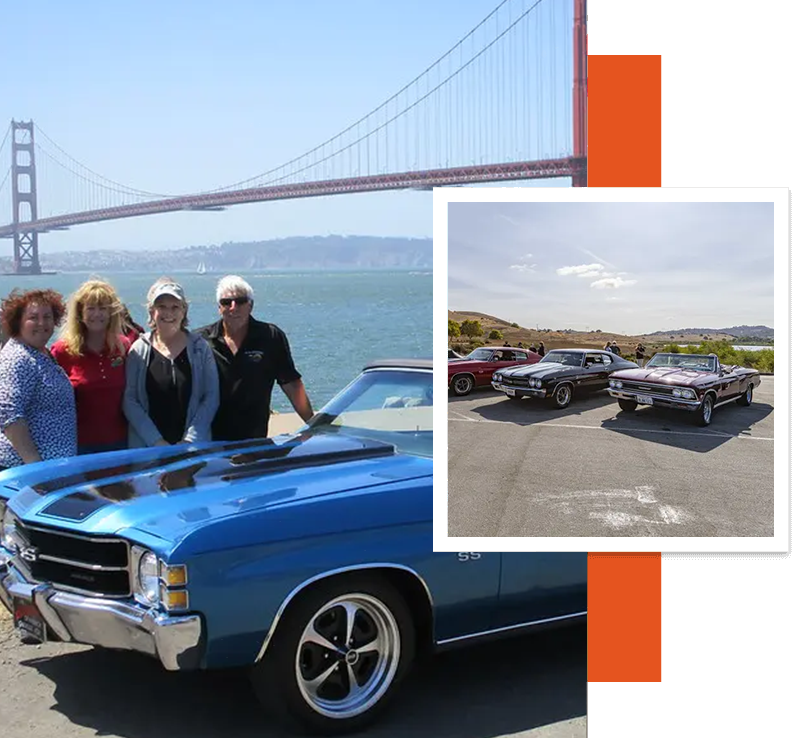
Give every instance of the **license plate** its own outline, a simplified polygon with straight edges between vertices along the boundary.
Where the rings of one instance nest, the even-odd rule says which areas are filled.
[[[649,405],[653,405],[653,398],[649,396],[641,395],[636,395],[636,399],[639,404]]]
[[[34,603],[29,600],[14,598],[13,603],[13,613],[15,626],[20,636],[27,639],[34,640],[40,643],[46,642],[46,625],[38,609]]]
[[[511,396],[515,396],[515,390],[511,388],[505,388],[505,391],[506,395]]]

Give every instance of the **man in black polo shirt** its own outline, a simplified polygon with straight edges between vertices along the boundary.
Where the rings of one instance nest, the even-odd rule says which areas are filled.
[[[300,374],[294,365],[286,335],[275,325],[254,319],[251,315],[253,307],[253,288],[239,276],[230,275],[222,278],[217,285],[216,294],[221,320],[197,330],[212,347],[218,369],[220,388],[220,404],[212,426],[213,440],[239,440],[267,436],[271,396],[274,385],[277,381],[300,417],[306,422],[314,414]]]

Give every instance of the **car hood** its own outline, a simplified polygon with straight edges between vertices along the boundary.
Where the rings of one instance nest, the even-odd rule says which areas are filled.
[[[239,513],[291,505],[322,496],[338,494],[431,475],[431,460],[397,454],[392,444],[344,435],[307,432],[296,435],[234,443],[217,443],[125,451],[41,463],[0,473],[0,495],[10,499],[9,506],[24,522],[91,534],[117,534],[132,527],[165,540],[176,541],[205,522]]]
[[[611,379],[616,379],[685,386],[700,384],[710,379],[714,379],[715,375],[705,372],[667,367],[624,369],[611,374]]]
[[[476,360],[462,359],[448,360],[448,369],[455,365],[456,369],[465,368],[471,368],[487,366],[497,362],[492,362]]]
[[[568,371],[573,371],[579,368],[556,362],[539,362],[534,364],[525,364],[504,369],[498,370],[500,374],[516,377],[530,377],[542,379]]]

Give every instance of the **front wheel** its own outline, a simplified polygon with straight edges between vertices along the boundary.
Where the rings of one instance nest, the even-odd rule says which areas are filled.
[[[712,395],[707,394],[695,414],[695,424],[702,427],[708,426],[711,422],[714,406],[714,400]]]
[[[331,735],[356,731],[368,724],[386,707],[398,684],[409,668],[414,655],[415,635],[411,616],[403,598],[392,585],[370,576],[356,576],[318,584],[302,595],[286,610],[265,657],[253,668],[252,679],[256,694],[266,708],[289,725],[316,733]]]
[[[456,375],[453,379],[451,386],[455,395],[458,396],[464,396],[469,394],[474,387],[474,380],[471,375]]]
[[[560,384],[554,391],[551,399],[553,407],[559,409],[565,409],[571,402],[573,392],[571,384]]]
[[[622,399],[618,399],[619,406],[622,411],[631,412],[636,411],[638,403],[634,401],[630,400]]]

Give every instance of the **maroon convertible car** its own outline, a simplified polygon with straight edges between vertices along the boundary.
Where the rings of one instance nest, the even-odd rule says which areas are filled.
[[[706,355],[671,353],[657,353],[645,367],[614,372],[609,381],[609,394],[618,400],[620,408],[625,411],[634,411],[639,404],[674,408],[692,412],[695,423],[701,426],[710,425],[714,408],[733,401],[742,406],[749,406],[752,401],[754,388],[760,386],[761,378],[757,370],[738,366],[721,365],[715,353]]]
[[[448,360],[448,386],[456,396],[463,396],[468,394],[476,387],[490,386],[493,373],[500,369],[520,364],[533,364],[538,362],[541,358],[539,354],[529,350],[510,347],[481,347],[473,351],[462,360]]]

